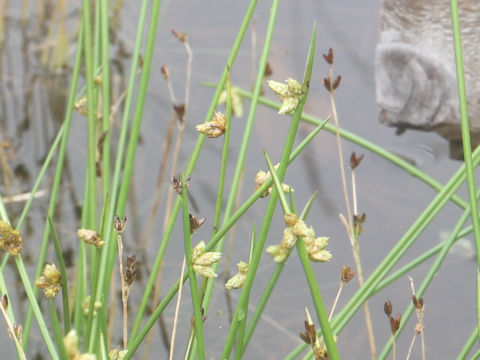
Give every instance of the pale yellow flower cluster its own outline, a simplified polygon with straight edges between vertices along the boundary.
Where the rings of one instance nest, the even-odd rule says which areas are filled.
[[[279,114],[283,114],[292,113],[298,106],[300,100],[303,95],[301,84],[291,78],[287,78],[286,83],[283,83],[271,80],[268,81],[268,85],[274,92],[277,96],[281,100],[282,104],[278,112]]]
[[[63,340],[66,352],[69,360],[96,360],[97,358],[95,354],[86,354],[88,353],[81,354],[79,348],[79,338],[77,334],[76,330],[72,329],[66,335]]]
[[[225,115],[220,112],[215,112],[215,113],[211,121],[200,124],[195,127],[197,131],[205,135],[210,138],[215,138],[219,137],[225,133],[226,127],[226,120]]]
[[[210,266],[220,260],[221,256],[221,252],[205,252],[205,246],[206,248],[205,242],[201,241],[193,248],[192,257],[193,268],[196,273],[204,277],[209,278],[215,278],[218,276]]]
[[[299,237],[303,238],[306,249],[310,259],[314,261],[323,262],[328,262],[332,257],[331,253],[327,250],[323,249],[328,245],[328,237],[315,237],[315,233],[313,228],[306,225],[304,221],[299,219],[295,214],[289,213],[284,215],[284,219],[286,226],[282,240],[280,245],[275,245],[269,246],[266,250],[273,258],[275,262],[279,263],[284,262],[290,249],[295,246],[296,242]]]
[[[248,264],[242,261],[237,264],[237,267],[238,273],[233,276],[233,277],[229,279],[225,285],[225,288],[229,290],[233,289],[237,289],[242,287],[244,283],[247,276],[248,270]]]
[[[264,182],[268,180],[271,176],[270,171],[264,172],[265,171],[260,171],[256,174],[255,181],[257,184],[255,191],[262,186]],[[285,193],[293,192],[294,190],[293,188],[286,184],[282,183],[282,191]],[[270,186],[261,196],[261,197],[265,197],[272,193],[273,189],[273,186]],[[276,164],[274,167],[275,170],[277,170],[280,164]]]

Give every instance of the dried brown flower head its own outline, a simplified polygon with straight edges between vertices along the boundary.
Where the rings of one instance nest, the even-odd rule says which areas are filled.
[[[196,216],[192,214],[189,214],[190,230],[190,234],[192,234],[197,230],[206,222],[206,218],[199,218]]]
[[[387,316],[391,316],[391,315],[393,311],[393,306],[390,300],[387,300],[384,305],[384,311]]]
[[[356,153],[354,152],[353,151],[350,157],[350,168],[353,170],[359,165],[362,160],[364,156],[364,154],[361,155],[357,157]]]
[[[337,76],[333,83],[332,82],[330,77],[328,78],[324,78],[324,85],[327,90],[327,91],[331,92],[330,91],[336,90],[339,85],[341,81],[341,76]]]
[[[173,176],[171,178],[170,176],[170,181],[173,186],[175,191],[180,195],[182,194],[182,182],[180,178],[175,178],[177,177]],[[186,179],[186,183],[185,185],[187,190],[190,184],[191,176],[187,176]]]
[[[127,257],[125,268],[125,281],[129,287],[130,286],[131,286],[134,280],[137,278],[138,274],[135,268],[136,264],[136,255],[132,255]]]
[[[334,61],[334,56],[333,49],[331,48],[329,48],[329,50],[327,54],[323,54],[323,57],[328,64],[332,65]]]
[[[172,33],[180,42],[185,43],[187,40],[187,34],[183,32],[179,32],[174,29],[171,29]]]
[[[121,218],[117,215],[115,215],[114,218],[114,229],[119,235],[122,234],[125,229],[127,218],[125,214],[123,217],[124,218]]]
[[[350,267],[351,266],[347,266],[343,265],[341,271],[341,280],[343,283],[347,283],[351,281],[353,279],[355,275],[355,271],[352,271]]]
[[[401,314],[399,313],[394,319],[393,316],[391,316],[389,317],[391,329],[392,335],[395,335],[399,328],[401,323]]]
[[[161,68],[161,73],[165,80],[168,81],[169,81],[170,78],[170,74],[167,66],[165,65],[164,64]]]
[[[421,297],[417,299],[416,295],[413,295],[412,298],[413,303],[416,309],[419,310],[423,308],[424,304],[423,298]]]

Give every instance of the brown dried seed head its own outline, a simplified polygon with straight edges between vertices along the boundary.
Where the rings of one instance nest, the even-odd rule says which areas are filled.
[[[354,152],[353,151],[350,157],[350,166],[352,170],[353,170],[359,165],[362,160],[364,156],[364,154],[361,155],[357,157],[356,153]]]
[[[171,178],[170,176],[170,181],[173,186],[175,191],[180,195],[182,194],[182,183],[180,178],[175,178],[177,177],[173,176]],[[191,177],[190,175],[186,177],[186,183],[185,185],[187,189],[189,188]]]
[[[390,300],[387,300],[387,302],[385,302],[384,307],[384,311],[387,316],[391,316],[393,310],[393,306]]]
[[[413,303],[415,307],[415,308],[419,310],[423,308],[424,304],[423,298],[421,297],[417,299],[416,295],[413,295],[412,298]]]
[[[161,68],[161,73],[165,80],[168,81],[169,81],[170,77],[169,71],[166,65],[163,65]]]
[[[178,32],[174,29],[172,29],[172,33],[177,39],[183,43],[185,43],[187,40],[187,34],[182,32]]]
[[[395,335],[399,328],[401,323],[401,313],[397,314],[396,318],[394,318],[391,316],[389,317],[391,329],[392,334]]]
[[[334,60],[333,48],[329,48],[328,54],[323,54],[323,57],[328,64],[332,65]]]
[[[353,278],[355,274],[355,271],[352,271],[350,267],[351,266],[347,266],[343,265],[341,271],[341,281],[345,283],[346,283],[350,282]]]
[[[196,216],[192,214],[189,214],[190,229],[190,233],[192,234],[204,224],[206,220],[205,218],[199,218]]]
[[[9,304],[7,295],[5,293],[0,299],[1,306],[6,310],[7,309]]]
[[[325,85],[326,90],[330,92],[331,90],[331,83],[330,78],[324,78],[323,81],[324,87]]]
[[[265,68],[264,75],[266,77],[268,77],[272,75],[273,74],[273,70],[270,64],[268,63],[267,63]]]
[[[14,326],[14,330],[15,336],[20,344],[22,344],[23,332],[23,326],[21,324],[17,324],[15,325]]]
[[[332,89],[335,90],[337,89],[341,81],[341,76],[339,76],[341,75],[337,76],[333,84]]]
[[[186,111],[185,104],[183,103],[178,105],[173,105],[173,108],[175,112],[180,123],[184,123],[183,122],[185,118],[185,113]]]
[[[136,256],[134,255],[130,255],[132,256],[127,257],[126,263],[125,274],[125,280],[129,287],[137,277],[138,275],[137,271],[135,270],[136,262]]]
[[[114,218],[114,229],[118,234],[122,234],[124,230],[126,225],[127,217],[125,216],[124,215],[122,219],[117,215],[115,215]]]

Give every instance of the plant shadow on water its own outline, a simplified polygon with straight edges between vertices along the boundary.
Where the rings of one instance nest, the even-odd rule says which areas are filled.
[[[172,27],[186,33],[193,51],[192,84],[183,144],[179,157],[179,169],[184,169],[198,137],[193,125],[201,122],[211,100],[212,90],[199,84],[218,80],[246,8],[245,4],[219,1],[209,4],[186,1],[167,2],[162,11],[143,124],[127,211],[128,225],[124,235],[126,254],[135,253],[142,262],[139,281],[133,285],[130,305],[133,309],[139,305],[144,286],[163,235],[164,210],[160,207],[147,242],[147,251],[143,251],[140,236],[144,231],[153,203],[154,193],[162,155],[162,146],[171,114],[171,104],[160,66],[168,65],[175,94],[185,92],[185,50],[171,35]],[[380,3],[360,4],[353,0],[339,2],[303,1],[282,3],[269,60],[275,79],[301,78],[312,24],[318,22],[317,50],[319,54],[335,48],[335,71],[342,75],[342,83],[335,97],[341,126],[403,156],[443,184],[460,164],[447,158],[448,143],[438,135],[408,131],[401,137],[378,122],[379,110],[375,102],[374,60],[378,37]],[[0,132],[2,175],[0,192],[5,199],[30,189],[63,119],[71,73],[70,65],[80,9],[72,5],[63,8],[63,18],[31,11],[26,22],[22,20],[21,5],[9,2],[4,30],[5,42],[0,54]],[[357,145],[344,141],[344,154],[365,153],[365,157],[356,174],[359,208],[368,215],[361,239],[360,250],[366,278],[370,274],[437,193],[416,178]],[[350,245],[338,214],[345,211],[334,135],[322,131],[296,162],[288,168],[285,181],[295,189],[295,201],[300,209],[316,190],[320,193],[307,219],[319,233],[330,237],[329,248],[333,255],[332,262],[314,267],[327,309],[332,305],[338,285],[341,265],[353,265]],[[454,358],[474,325],[475,302],[472,290],[475,285],[475,263],[451,255],[424,297],[427,307],[425,318],[427,358]],[[298,257],[292,255],[268,304],[244,358],[276,359],[284,356],[302,342],[297,333],[303,331],[304,308],[314,308]],[[75,113],[68,148],[65,172],[54,221],[66,252],[77,250],[76,230],[79,226],[86,154],[86,119]],[[242,199],[253,192],[255,174],[266,167],[262,151],[266,149],[275,162],[279,160],[290,117],[281,116],[271,109],[260,106],[246,162]],[[207,223],[194,234],[194,243],[209,237],[214,213],[217,181],[210,176],[217,173],[223,143],[213,140],[206,143],[188,190],[198,204],[198,214],[207,217]],[[112,88],[113,99],[118,98],[126,85],[138,14],[136,2],[125,2],[119,9],[118,22],[111,30]],[[398,312],[411,302],[410,282],[406,276],[369,300],[377,347],[390,338],[389,324],[383,312],[383,305],[387,298],[392,300]],[[230,322],[228,302],[222,290],[225,279],[219,274],[206,325],[208,330],[205,335],[208,354],[221,352]],[[25,244],[23,255],[33,276],[48,200],[44,193],[34,204],[22,231]],[[343,359],[367,359],[369,350],[362,309],[338,336],[338,348]],[[233,273],[235,263],[248,258],[252,226],[261,223],[267,200],[256,202],[236,226],[234,248],[228,270]],[[318,54],[305,112],[325,119],[332,112],[322,79],[329,70]],[[453,227],[460,210],[448,204],[409,252],[412,258],[439,243],[440,232]],[[179,221],[173,233],[165,262],[162,282],[165,293],[178,278],[184,253],[182,228]],[[248,41],[242,48],[231,76],[233,85],[250,90],[256,66],[252,69],[252,48]],[[249,310],[253,311],[275,265],[267,254],[260,264]],[[262,1],[256,11],[257,53],[261,48],[270,6]],[[230,158],[236,160],[245,116],[233,119]],[[278,243],[283,233],[283,214],[277,210],[266,244]],[[188,325],[191,317],[190,290],[185,286],[179,322]],[[49,358],[36,328],[27,354],[39,353]],[[167,354],[161,336],[160,326],[154,326],[152,353]],[[189,325],[178,328],[176,354],[180,354],[188,339]],[[337,309],[341,309],[359,287],[355,281],[345,288]],[[10,219],[15,225],[24,203],[6,203]],[[408,330],[396,341],[399,354],[406,354],[411,339]],[[409,273],[418,285],[422,280],[431,261]],[[0,336],[1,347],[13,358],[15,350],[7,336]],[[172,306],[164,313],[163,321],[170,334],[174,310]],[[62,21],[66,33],[53,40],[47,36],[51,27],[60,34]],[[10,297],[17,300],[25,298],[20,285],[8,284],[17,290]],[[11,301],[21,318],[27,304]],[[298,134],[303,137],[311,131],[311,125],[302,123]],[[113,136],[119,135],[119,115],[113,119]],[[6,279],[16,279],[13,265],[6,270]],[[445,323],[454,324],[455,334],[446,330]],[[74,264],[69,263],[68,272],[73,278]],[[46,261],[55,259],[53,248]],[[235,303],[239,296],[234,291],[231,301]],[[120,344],[119,330],[113,342]],[[48,195],[49,178],[43,188]],[[405,329],[414,329],[412,319]],[[234,170],[227,168],[227,176],[232,176]],[[268,89],[265,96],[274,98]],[[162,198],[167,197],[165,184]]]

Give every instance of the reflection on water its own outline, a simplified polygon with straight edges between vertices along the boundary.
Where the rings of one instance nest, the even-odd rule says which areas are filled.
[[[400,132],[407,128],[435,131],[450,140],[452,158],[459,158],[462,152],[456,76],[451,27],[450,8],[441,0],[383,0],[380,15],[380,41],[377,47],[375,63],[376,95],[377,102],[381,109],[380,120],[386,124],[398,127]],[[480,65],[477,59],[480,44],[476,31],[480,25],[480,4],[476,1],[461,1],[459,10],[461,23],[466,84],[468,97],[471,127],[474,145],[480,141],[480,86],[479,77]]]
[[[74,4],[55,11],[54,1],[47,1],[41,15],[34,6],[23,23],[20,2],[9,2],[5,30],[5,42],[0,55],[0,148],[2,197],[30,190],[51,143],[63,119],[78,21],[78,9]],[[184,93],[185,52],[171,37],[171,28],[187,32],[194,55],[190,106],[186,116],[185,140],[179,155],[179,168],[184,167],[198,136],[193,127],[205,114],[212,92],[197,84],[217,81],[246,8],[242,2],[196,2],[177,0],[164,7],[155,56],[128,211],[128,224],[125,234],[126,252],[140,254],[136,234],[143,232],[153,205],[153,196],[162,156],[162,145],[169,126],[171,107],[167,88],[161,74],[161,65],[168,64],[176,94]],[[379,3],[348,0],[340,2],[303,1],[282,3],[269,62],[274,70],[273,78],[282,81],[288,77],[301,78],[313,21],[318,21],[318,53],[326,52],[331,45],[335,51],[335,72],[342,75],[342,84],[335,95],[341,126],[410,158],[414,145],[422,150],[423,138],[408,133],[400,139],[377,123],[378,114],[373,84],[375,47],[377,42]],[[409,175],[367,153],[356,173],[360,212],[368,213],[360,248],[368,276],[433,196],[434,192]],[[338,214],[344,212],[334,137],[321,132],[317,139],[287,172],[286,181],[294,187],[297,205],[300,209],[315,190],[320,192],[307,220],[321,233],[330,236],[329,246],[334,255],[333,262],[314,267],[326,304],[330,306],[337,291],[339,268],[352,264],[350,247]],[[301,342],[298,333],[303,330],[304,308],[312,306],[299,261],[291,257],[244,358],[280,359]],[[83,187],[86,135],[86,119],[75,113],[73,122],[64,178],[56,212],[55,224],[69,254],[77,248],[75,234],[79,222]],[[138,3],[130,0],[114,10],[111,33],[112,99],[119,99],[125,87],[136,27]],[[267,109],[259,108],[245,171],[244,200],[253,190],[256,171],[265,168],[262,150],[266,149],[276,161],[281,153],[278,145],[288,129],[288,120]],[[208,220],[194,235],[196,241],[208,239],[211,229],[215,203],[217,165],[220,158],[221,142],[207,141],[192,178],[191,193],[198,202],[198,215]],[[441,319],[461,324],[467,315],[455,313],[442,314],[446,288],[439,279],[437,287],[425,296],[430,313],[426,314],[426,326],[431,336],[426,341],[438,348],[427,351],[432,358],[452,358],[456,352],[451,340],[438,343]],[[209,354],[215,355],[222,346],[229,323],[228,308],[219,276],[206,325]],[[399,311],[409,302],[409,283],[407,279],[404,285],[388,288],[370,301],[377,342],[382,345],[388,338],[382,304],[388,296]],[[230,272],[238,261],[248,258],[248,240],[254,223],[259,225],[267,202],[260,202],[247,212],[236,228]],[[338,342],[343,359],[364,359],[368,350],[362,318],[358,316],[340,334]],[[46,196],[35,201],[23,231],[26,254],[34,267],[47,205]],[[321,60],[317,60],[306,110],[322,118],[330,114],[328,98],[321,81],[327,69]],[[443,182],[458,166],[440,155],[445,142],[439,137],[428,136],[428,148],[436,152],[433,160],[416,161]],[[181,242],[175,241],[167,251],[161,295],[178,279],[183,253]],[[155,218],[144,259],[143,282],[147,277],[163,233],[164,205]],[[232,72],[233,84],[250,90],[251,48],[247,41]],[[451,223],[451,215],[456,209],[449,209],[426,233],[423,241],[413,249],[414,255],[437,243],[438,231]],[[249,310],[254,310],[274,266],[270,258],[262,259]],[[260,1],[256,21],[258,46],[262,46],[270,4]],[[168,337],[172,327],[173,309],[168,309],[163,323],[152,329],[156,340],[162,332]],[[282,236],[283,219],[278,213],[266,244],[275,244]],[[189,324],[191,314],[188,299],[181,303],[180,322]],[[137,307],[144,283],[140,282],[132,287],[132,310]],[[23,203],[9,203],[7,208],[13,224],[17,220]],[[453,282],[465,308],[472,306],[462,292],[467,279]],[[185,346],[189,327],[184,325],[177,335],[178,350]],[[40,338],[35,335],[29,354],[45,351]],[[232,135],[231,156],[235,161],[241,138]],[[354,282],[344,290],[341,307],[358,286]],[[470,329],[470,316],[458,333],[458,339],[463,340]],[[234,134],[241,134],[246,115],[233,123]],[[345,142],[345,154],[364,152],[357,146]],[[166,354],[166,346],[155,342],[153,353]],[[62,18],[66,32],[58,43],[53,35],[60,31]],[[470,270],[471,264],[455,264],[457,273]],[[410,339],[401,338],[397,348],[407,349]],[[181,238],[181,227],[180,223],[174,230],[173,239]],[[3,348],[13,349],[6,337],[0,337]],[[118,115],[113,121],[113,139],[118,131]],[[302,124],[299,138],[312,129]],[[69,46],[54,50],[54,44],[65,44],[65,35]],[[48,191],[51,177],[41,187]],[[414,274],[420,282],[423,268]],[[21,319],[24,308],[16,303]],[[233,302],[239,293],[232,293]]]

